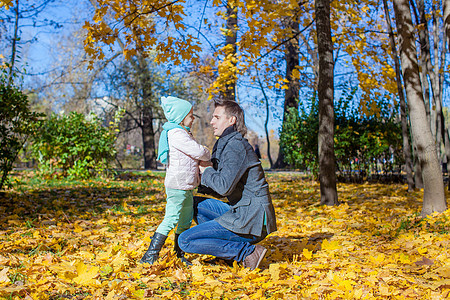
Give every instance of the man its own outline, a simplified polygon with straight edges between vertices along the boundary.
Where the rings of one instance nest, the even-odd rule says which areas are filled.
[[[189,253],[208,254],[227,260],[236,260],[252,270],[258,267],[267,250],[263,247],[255,244],[259,242],[272,232],[276,231],[276,222],[274,208],[271,201],[269,190],[261,164],[251,145],[243,137],[246,132],[243,109],[233,100],[216,103],[211,123],[215,136],[219,137],[212,151],[212,166],[201,167],[201,185],[228,199],[228,203],[203,197],[194,197],[194,218],[198,225],[182,233],[178,240],[181,250]]]

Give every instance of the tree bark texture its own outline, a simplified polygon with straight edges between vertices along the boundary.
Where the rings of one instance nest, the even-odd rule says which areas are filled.
[[[396,79],[400,105],[401,119],[402,134],[403,142],[403,153],[405,161],[405,170],[407,178],[408,187],[408,191],[412,191],[414,188],[414,180],[413,175],[411,153],[411,149],[409,141],[409,133],[405,98],[401,78],[401,74],[400,63],[391,22],[391,20],[387,3],[387,0],[383,0],[384,7],[386,20],[388,27],[391,49],[393,56],[396,74]]]
[[[321,204],[330,205],[338,205],[338,201],[336,185],[334,146],[334,78],[333,73],[334,69],[333,52],[333,47],[331,34],[330,15],[330,0],[316,0],[315,3],[317,38],[319,59],[319,83],[318,87],[319,109],[319,125],[318,146],[319,156],[319,176],[321,196]]]
[[[448,48],[449,53],[450,51],[450,0],[443,0],[443,14],[444,28],[446,37],[446,41]]]
[[[446,160],[446,165],[445,165],[447,172],[447,176],[450,181],[450,171],[449,173],[448,171],[448,165],[450,162],[450,146],[449,129],[445,124],[445,118],[443,112],[443,110],[441,110],[441,123],[442,133],[443,137]],[[445,60],[446,52],[447,44],[447,40],[444,36],[443,40],[443,44],[441,54],[441,61],[440,66],[442,66],[442,69],[445,64]],[[443,102],[443,94],[444,86],[443,88],[444,75],[444,71],[440,72],[439,80],[440,90],[441,91],[440,96],[440,100],[442,104]],[[448,190],[450,190],[450,182],[449,180],[448,183]]]
[[[270,113],[269,104],[269,100],[265,92],[264,86],[263,85],[260,79],[258,69],[256,69],[257,76],[259,85],[264,97],[265,106],[266,110],[266,116],[264,126],[266,136],[267,146],[267,153],[270,165],[271,170],[274,166],[273,161],[271,156],[270,145],[269,133],[268,129],[268,125]]]
[[[425,102],[426,104],[430,96],[427,75],[430,80],[431,86],[431,115],[429,120],[431,121],[431,131],[437,142],[436,145],[439,153],[441,139],[440,134],[441,130],[440,121],[441,102],[439,100],[439,93],[438,75],[436,71],[438,64],[436,58],[434,67],[431,61],[431,55],[430,38],[428,26],[428,21],[426,17],[425,5],[424,0],[418,0],[417,5],[419,17],[419,40],[421,47],[421,53],[422,79],[423,86],[425,87]],[[434,57],[437,53],[437,43],[434,43]],[[432,32],[435,32],[434,27]]]
[[[138,64],[137,68],[141,70],[138,72],[139,88],[142,96],[142,119],[141,126],[143,142],[144,168],[147,169],[157,169],[155,137],[155,132],[153,126],[153,110],[152,106],[153,100],[152,87],[151,89],[152,84],[151,77],[149,72],[148,65],[144,57],[140,55],[138,58]]]
[[[440,162],[441,155],[440,150],[441,150],[442,132],[443,128],[442,127],[441,118],[442,112],[441,91],[439,81],[440,76],[439,73],[439,39],[438,26],[439,28],[436,12],[436,8],[433,4],[432,8],[433,12],[432,15],[433,23],[434,57],[434,77],[433,96],[435,100],[436,110],[436,132],[437,150],[439,161]]]
[[[422,170],[424,186],[424,196],[423,201],[422,216],[428,215],[434,212],[442,212],[446,210],[446,205],[442,175],[438,161],[436,150],[435,141],[431,133],[430,125],[427,121],[423,97],[422,88],[419,75],[419,68],[417,60],[417,51],[414,42],[414,27],[412,21],[410,8],[407,0],[393,0],[394,8],[399,36],[399,42],[403,75],[404,79],[413,136],[418,159]]]
[[[299,30],[299,22],[295,19],[291,19],[286,22],[286,28],[290,33],[291,38],[286,44],[285,56],[286,66],[286,78],[289,82],[287,83],[288,87],[285,91],[285,97],[283,115],[283,120],[285,120],[288,112],[290,107],[292,107],[298,110],[299,92],[300,83],[298,78],[292,78],[292,73],[295,68],[299,65],[299,49],[298,42],[297,38]],[[277,159],[274,165],[275,168],[282,168],[286,167],[286,163],[284,161],[284,154],[282,149],[280,145]]]
[[[414,177],[415,187],[418,189],[423,189],[424,187],[423,177],[422,170],[419,160],[417,156],[417,152],[415,149],[413,154],[414,160]],[[415,147],[414,140],[413,138],[413,147]]]
[[[299,25],[298,21],[294,19],[290,19],[287,25],[287,29],[291,32],[290,35],[292,38],[286,44],[285,58],[286,62],[286,78],[289,82],[287,83],[288,87],[285,92],[284,113],[286,113],[288,108],[293,107],[298,109],[299,93],[299,88],[300,84],[298,78],[293,78],[292,74],[295,69],[299,64],[299,47],[297,37],[299,30]]]
[[[450,179],[450,173],[448,169],[448,165],[450,162],[450,147],[449,130],[448,126],[446,126],[443,112],[441,109],[441,123],[442,133],[442,137],[444,144],[444,154],[443,158],[446,157],[443,160],[442,166],[443,172],[447,172],[447,178]],[[447,181],[448,188],[450,191],[450,181]]]
[[[226,55],[229,56],[235,57],[237,52],[237,8],[234,3],[235,2],[231,0],[227,2],[226,9],[226,14],[227,18],[226,23],[226,32],[225,45],[226,49],[231,49],[231,52],[227,50]],[[222,98],[226,100],[236,101],[236,82],[233,78],[232,82],[225,85],[226,90],[222,94]],[[232,63],[234,66],[235,64],[233,61]]]
[[[308,40],[308,37],[301,33],[299,33],[299,39],[302,39],[303,43],[303,44],[306,48],[307,52],[311,58],[313,62],[313,65],[311,66],[313,74],[313,78],[311,82],[306,78],[300,83],[306,85],[316,91],[318,87],[318,75],[319,65],[318,58],[317,49],[311,47]],[[306,77],[308,76],[303,76]]]
[[[143,107],[143,117],[142,122],[143,120],[142,129],[143,146],[144,164],[144,169],[157,169],[156,155],[155,146],[155,133],[153,129],[153,114],[151,108],[147,107]]]
[[[18,38],[18,32],[19,24],[18,26],[20,16],[19,13],[19,2],[20,1],[16,0],[15,15],[14,32],[14,36],[12,41],[11,58],[9,68],[9,76],[8,80],[9,84],[12,84],[13,80],[14,69],[16,53],[16,45]]]
[[[427,110],[430,114],[429,119],[432,125],[431,130],[434,136],[436,136],[436,112],[435,81],[434,73],[432,71],[433,67],[431,63],[430,41],[429,36],[428,22],[426,18],[425,5],[424,0],[418,0],[417,2],[418,16],[419,14],[418,23],[418,28],[420,48],[420,55],[422,70],[422,82],[424,87],[425,99],[425,103],[428,104]],[[427,76],[429,77],[431,85],[432,98],[430,99],[429,85]],[[431,113],[430,110],[430,105],[431,107]]]

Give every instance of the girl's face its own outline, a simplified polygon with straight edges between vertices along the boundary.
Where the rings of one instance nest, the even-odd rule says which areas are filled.
[[[192,107],[189,113],[188,113],[181,123],[181,125],[182,125],[186,127],[191,127],[195,118],[193,114],[193,109]]]

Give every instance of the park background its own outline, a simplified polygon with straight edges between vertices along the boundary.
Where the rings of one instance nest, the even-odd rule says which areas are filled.
[[[448,125],[448,94],[450,14],[449,1],[193,1],[147,1],[121,0],[64,2],[56,0],[41,1],[9,0],[0,2],[1,74],[1,216],[0,295],[8,299],[114,299],[137,298],[226,299],[350,299],[405,298],[446,299],[450,292],[448,184],[447,162],[450,152]],[[197,140],[211,149],[215,141],[209,125],[215,98],[237,101],[245,110],[249,142],[260,149],[278,219],[279,230],[261,243],[270,250],[260,270],[250,271],[239,265],[208,264],[210,257],[191,255],[195,265],[187,269],[174,257],[169,240],[159,263],[150,267],[137,264],[164,212],[164,167],[156,161],[158,139],[164,119],[158,100],[167,94],[190,100],[195,106],[196,121],[192,130]]]

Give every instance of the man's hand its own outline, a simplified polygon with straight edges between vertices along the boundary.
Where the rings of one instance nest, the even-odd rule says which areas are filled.
[[[210,166],[205,166],[207,167],[199,166],[199,171],[201,175],[204,173],[205,169],[207,169],[208,167],[212,167]]]

